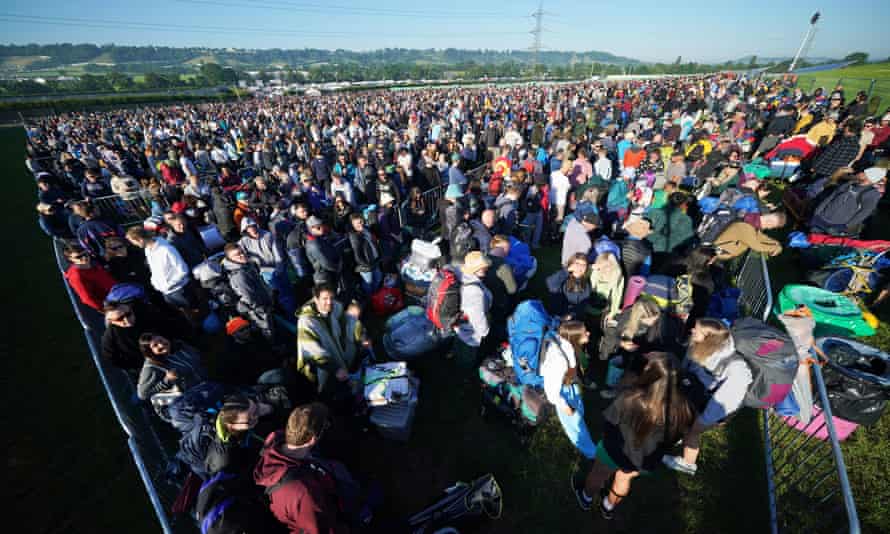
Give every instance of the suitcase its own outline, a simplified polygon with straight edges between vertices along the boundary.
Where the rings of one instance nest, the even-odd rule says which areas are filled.
[[[382,437],[386,439],[397,441],[408,441],[410,436],[416,409],[416,400],[412,402],[407,402],[393,403],[388,405],[371,408],[369,418],[370,422],[375,426]]]

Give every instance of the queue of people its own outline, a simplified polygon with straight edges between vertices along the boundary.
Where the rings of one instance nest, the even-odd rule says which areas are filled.
[[[752,375],[744,361],[734,358],[733,338],[721,317],[709,317],[709,303],[738,258],[749,250],[775,256],[784,250],[774,231],[795,224],[838,235],[856,235],[868,223],[885,191],[887,169],[877,166],[890,140],[890,113],[869,118],[861,105],[844,106],[843,88],[805,94],[788,81],[719,75],[671,79],[394,92],[383,91],[50,116],[28,124],[28,165],[38,183],[38,223],[47,234],[65,243],[66,279],[83,304],[105,315],[102,358],[132,375],[140,397],[183,434],[181,459],[204,482],[224,472],[270,495],[270,514],[292,532],[348,532],[369,528],[369,513],[350,470],[328,454],[324,439],[334,412],[355,415],[353,378],[382,332],[367,329],[375,322],[364,310],[389,277],[397,277],[412,239],[436,238],[458,288],[459,313],[441,326],[452,340],[448,355],[467,379],[494,348],[507,341],[507,321],[519,301],[531,296],[514,258],[519,247],[560,257],[557,270],[536,273],[545,282],[547,312],[560,318],[557,340],[542,349],[543,394],[555,410],[567,438],[592,465],[584,483],[573,476],[572,489],[580,505],[610,519],[636,478],[663,466],[694,476],[701,439],[739,410]],[[777,207],[771,187],[746,167],[792,143],[805,143],[809,149],[783,207]],[[145,193],[155,217],[126,230],[113,223],[101,198]],[[593,389],[607,402],[599,444],[592,439],[582,400]],[[214,394],[223,408],[213,420],[190,424],[188,403]],[[202,339],[224,329],[225,355],[201,355]],[[706,398],[695,399],[679,385],[681,376],[697,376]],[[642,283],[666,283],[665,292],[641,297]],[[204,230],[212,226],[226,242],[214,250]],[[681,454],[670,454],[677,440],[684,442]]]

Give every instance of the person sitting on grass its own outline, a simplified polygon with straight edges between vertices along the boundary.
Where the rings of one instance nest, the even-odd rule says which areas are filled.
[[[572,489],[581,508],[586,511],[596,506],[604,519],[612,520],[616,506],[628,496],[633,479],[656,469],[665,450],[687,431],[694,418],[693,412],[678,386],[677,364],[672,354],[659,352],[645,354],[645,364],[639,374],[629,373],[622,382],[618,396],[603,413],[603,436],[596,449],[596,459],[582,487],[572,475]]]

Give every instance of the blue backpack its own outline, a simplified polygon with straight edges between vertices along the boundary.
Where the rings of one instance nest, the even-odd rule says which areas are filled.
[[[105,303],[124,304],[128,304],[136,302],[145,302],[147,299],[144,288],[141,285],[133,283],[118,283],[113,286],[105,298]]]
[[[513,359],[513,364],[517,378],[520,384],[536,387],[543,387],[543,378],[539,375],[540,359],[545,342],[549,340],[557,342],[556,330],[559,320],[547,313],[541,301],[537,300],[526,300],[519,304],[508,321],[507,327],[508,337]]]

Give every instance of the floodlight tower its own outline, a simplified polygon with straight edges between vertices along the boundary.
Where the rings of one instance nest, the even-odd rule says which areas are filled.
[[[806,57],[816,32],[816,24],[819,20],[821,16],[820,12],[818,11],[810,18],[810,25],[806,34],[795,56],[789,66],[788,71],[789,73],[793,72],[800,60]]]

